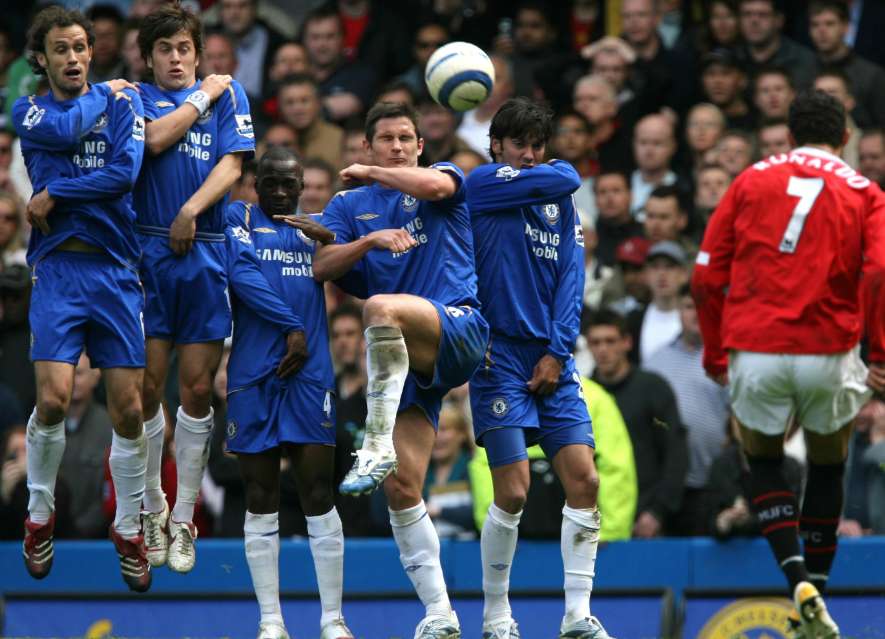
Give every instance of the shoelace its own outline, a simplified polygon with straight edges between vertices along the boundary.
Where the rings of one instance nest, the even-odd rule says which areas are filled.
[[[189,528],[186,526],[179,527],[179,532],[175,539],[177,553],[188,557],[191,555],[193,548],[193,543]]]
[[[439,618],[441,619],[435,619],[431,621],[425,626],[424,631],[437,632],[441,632],[443,631],[450,632],[452,628],[452,625],[448,619]],[[428,635],[432,637],[437,635]]]
[[[162,531],[158,521],[160,517],[160,514],[150,513],[145,516],[146,521],[145,530],[146,545],[151,548],[160,546],[161,543],[160,538]]]

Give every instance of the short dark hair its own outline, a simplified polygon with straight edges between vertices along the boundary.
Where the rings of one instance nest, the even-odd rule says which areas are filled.
[[[652,198],[660,199],[675,198],[679,212],[685,216],[687,209],[684,195],[682,190],[675,185],[659,185],[652,190],[648,197]]]
[[[407,81],[400,79],[394,79],[382,87],[377,93],[376,98],[386,93],[397,91],[405,91],[410,97],[413,104],[417,101],[418,97],[413,87]]]
[[[125,18],[118,8],[112,5],[104,4],[96,4],[87,10],[86,15],[88,19],[94,23],[95,21],[105,19],[114,21],[116,24],[121,25],[125,22]]]
[[[782,14],[783,10],[781,6],[781,2],[777,0],[738,0],[738,6],[739,10],[744,4],[751,2],[757,2],[761,1],[765,2],[770,5],[770,6],[775,13]]]
[[[762,120],[757,128],[757,132],[763,129],[781,125],[788,126],[788,122],[785,118],[767,117]]]
[[[833,11],[842,22],[849,22],[850,18],[850,12],[846,0],[812,0],[809,6],[808,13],[811,18],[825,11]]]
[[[201,22],[196,15],[177,4],[167,4],[158,8],[143,19],[138,36],[138,44],[142,57],[146,61],[150,58],[155,42],[162,38],[169,38],[181,31],[187,31],[192,39],[197,55],[201,55],[203,48]]]
[[[517,138],[525,138],[546,144],[553,135],[554,127],[553,120],[554,114],[550,108],[534,102],[524,97],[510,98],[501,106],[492,119],[489,131],[490,140],[495,139],[502,140],[506,137]]]
[[[298,73],[285,76],[279,83],[277,90],[278,96],[282,91],[282,90],[291,86],[308,85],[312,87],[317,94],[318,97],[319,93],[319,89],[318,84],[314,77],[306,73]]]
[[[418,115],[415,109],[408,105],[402,103],[382,102],[378,102],[370,108],[366,116],[365,125],[365,136],[367,141],[371,144],[375,133],[377,124],[381,119],[402,117],[406,117],[413,123],[417,137],[421,137],[419,132],[418,123]]]
[[[603,308],[589,314],[589,318],[583,330],[586,333],[593,328],[599,326],[612,326],[616,328],[621,336],[627,336],[629,332],[626,321],[623,315],[613,310],[607,308]]]
[[[346,302],[340,305],[329,314],[329,324],[330,328],[340,317],[351,317],[357,320],[362,325],[363,321],[361,309],[352,303]]]
[[[315,157],[305,158],[301,164],[304,170],[311,169],[321,170],[329,176],[330,184],[335,184],[336,172],[332,165],[321,158]]]
[[[631,178],[629,174],[622,170],[611,168],[602,168],[598,174],[595,177],[593,181],[593,190],[596,191],[600,179],[607,176],[616,176],[621,178],[624,182],[627,190],[631,190]]]
[[[793,78],[789,71],[783,66],[775,64],[767,64],[756,71],[753,77],[753,86],[755,87],[761,77],[768,75],[780,75],[786,80],[791,89],[795,89],[795,86]]]
[[[35,75],[46,76],[46,70],[38,63],[36,53],[46,54],[45,45],[45,40],[50,30],[56,27],[64,28],[79,25],[86,31],[87,43],[90,48],[94,45],[95,37],[92,24],[80,11],[66,9],[59,6],[51,6],[42,10],[35,16],[27,35],[27,59],[30,66]]]
[[[798,146],[809,144],[822,144],[835,148],[842,147],[844,133],[846,129],[846,116],[844,106],[835,98],[820,90],[808,90],[800,92],[790,106],[788,120],[790,131]]]
[[[879,137],[884,146],[885,144],[885,128],[879,127],[872,127],[865,129],[861,132],[860,139],[863,139],[873,137]]]
[[[838,78],[843,84],[846,90],[849,94],[853,94],[851,80],[843,68],[833,65],[826,65],[818,71],[818,72],[815,76],[815,80],[822,77],[831,77]]]
[[[298,40],[303,44],[309,25],[314,22],[327,19],[334,19],[338,25],[339,30],[343,35],[344,29],[341,17],[338,12],[336,4],[327,2],[308,12],[303,21]]]
[[[678,297],[692,297],[692,292],[690,283],[686,282],[681,285],[678,291]]]
[[[555,118],[555,123],[557,127],[563,118],[570,117],[579,120],[587,133],[592,132],[592,126],[586,116],[579,112],[571,108],[569,108],[557,114]]]
[[[294,161],[295,165],[294,171],[298,179],[301,180],[303,176],[303,167],[296,154],[286,148],[279,146],[272,146],[262,155],[257,164],[256,176],[260,177],[263,173],[262,167],[270,162],[279,161],[287,162]]]

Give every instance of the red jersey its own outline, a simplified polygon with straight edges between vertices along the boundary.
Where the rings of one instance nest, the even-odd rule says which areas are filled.
[[[768,353],[827,354],[848,351],[858,343],[866,322],[872,361],[885,361],[885,196],[878,186],[856,172],[835,155],[816,148],[804,147],[753,164],[735,180],[712,215],[696,262],[692,282],[704,344],[704,368],[712,375],[726,372],[728,349]]]

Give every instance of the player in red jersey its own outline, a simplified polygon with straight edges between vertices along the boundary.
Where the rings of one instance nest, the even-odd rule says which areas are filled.
[[[844,163],[838,155],[848,136],[843,105],[816,90],[796,97],[788,118],[794,150],[755,163],[735,180],[712,216],[699,253],[692,283],[704,340],[704,366],[711,377],[729,386],[734,414],[741,427],[743,447],[750,468],[753,502],[764,533],[789,583],[797,610],[793,617],[798,636],[831,639],[840,636],[818,591],[823,590],[836,549],[836,531],[843,501],[843,474],[853,419],[872,391],[885,392],[885,197],[879,187]],[[802,507],[781,473],[784,431],[795,419],[804,430],[808,454],[808,478]],[[858,344],[865,326],[869,341],[869,372],[860,359]],[[804,556],[800,549],[800,534],[804,541]]]

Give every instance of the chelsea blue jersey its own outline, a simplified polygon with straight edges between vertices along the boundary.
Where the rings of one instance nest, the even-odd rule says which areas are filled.
[[[230,204],[227,210],[228,236],[235,241],[237,252],[249,254],[243,257],[258,267],[265,283],[265,294],[278,300],[297,323],[284,326],[281,319],[270,321],[265,310],[258,314],[251,299],[256,295],[241,288],[243,269],[230,269],[233,317],[233,344],[228,371],[230,389],[240,388],[260,380],[275,370],[286,351],[285,333],[299,329],[305,332],[309,357],[303,367],[292,379],[312,383],[328,389],[334,388],[334,374],[331,360],[323,284],[314,281],[312,266],[315,243],[299,230],[275,221],[257,206],[238,201]],[[266,309],[273,305],[265,302],[262,306]]]
[[[160,154],[146,157],[134,194],[139,227],[142,232],[157,235],[168,236],[168,230],[183,204],[198,190],[221,158],[228,153],[243,152],[248,159],[254,152],[254,137],[248,99],[240,84],[233,80],[230,86],[188,130],[184,136]],[[192,87],[177,91],[166,91],[152,84],[140,83],[146,121],[156,120],[174,111],[183,104],[189,95],[201,87],[199,79]],[[224,229],[224,212],[227,201],[227,195],[197,216],[196,227],[198,233],[222,234]]]
[[[30,180],[35,194],[45,189],[56,201],[47,219],[51,231],[45,235],[36,227],[32,229],[28,249],[28,263],[32,265],[67,239],[74,237],[104,249],[117,260],[132,268],[137,267],[141,251],[135,232],[135,219],[131,191],[141,167],[144,148],[145,125],[141,99],[135,92],[128,90],[111,95],[106,83],[91,86],[86,94],[73,100],[57,101],[51,94],[18,98],[13,109],[13,120],[21,145]]]
[[[323,223],[336,234],[336,243],[349,243],[377,230],[402,228],[411,234],[418,245],[404,253],[392,253],[388,250],[373,249],[367,253],[339,283],[348,293],[364,298],[380,293],[407,293],[434,300],[446,306],[466,305],[478,308],[470,218],[465,201],[464,176],[460,169],[451,163],[443,162],[430,167],[444,171],[455,179],[458,188],[451,198],[438,201],[422,201],[396,190],[383,187],[377,184],[340,192],[325,207]]]
[[[526,170],[502,164],[487,164],[474,169],[466,180],[467,203],[470,210],[475,248],[479,296],[485,316],[493,333],[517,340],[535,340],[547,343],[547,350],[562,361],[572,354],[579,333],[584,281],[583,234],[571,194],[580,186],[580,177],[568,162],[555,160]]]

